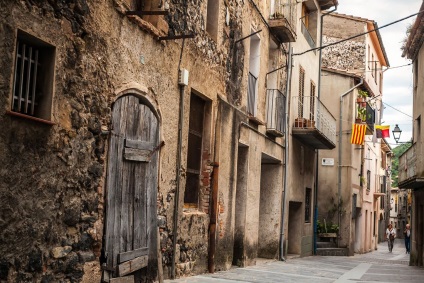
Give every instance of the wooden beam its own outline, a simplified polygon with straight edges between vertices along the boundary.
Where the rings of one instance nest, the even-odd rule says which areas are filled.
[[[150,142],[137,140],[128,139],[129,138],[125,139],[125,147],[137,149],[148,150],[152,150],[154,146],[153,142]]]
[[[120,276],[121,277],[131,273],[140,269],[147,266],[148,262],[148,257],[149,256],[145,255],[123,263],[118,266],[118,276]]]
[[[162,10],[157,10],[153,11],[126,11],[126,15],[135,15],[140,17],[144,15],[168,15],[169,13],[168,11]]]
[[[168,40],[188,38],[194,38],[195,36],[195,34],[182,34],[184,35],[179,35],[169,36],[159,37],[159,40]]]
[[[143,256],[148,254],[148,247],[143,247],[145,248],[135,249],[136,250],[120,253],[118,255],[118,263],[122,263],[131,259],[138,257]]]
[[[123,155],[124,153],[124,160],[132,161],[145,162],[150,162],[151,157],[150,155],[151,151],[149,150],[145,150],[130,148],[125,147],[124,150]]]

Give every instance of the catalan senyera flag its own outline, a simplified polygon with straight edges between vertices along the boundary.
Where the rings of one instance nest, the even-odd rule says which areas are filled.
[[[351,140],[351,144],[354,144],[363,145],[364,143],[366,128],[367,125],[365,124],[353,124],[352,129]]]
[[[377,138],[385,138],[390,137],[390,126],[388,125],[375,125],[376,135]]]

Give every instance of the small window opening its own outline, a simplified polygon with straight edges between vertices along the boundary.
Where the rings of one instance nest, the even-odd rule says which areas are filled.
[[[305,223],[310,223],[311,217],[311,188],[306,188],[305,197]]]
[[[54,67],[55,47],[41,40],[21,31],[18,31],[16,46],[15,61],[13,81],[12,102],[11,111],[14,112],[47,120],[51,120],[51,113],[53,89]]]
[[[218,33],[218,28],[219,8],[219,1],[215,0],[208,0],[207,3],[207,13],[206,30],[212,38],[216,41],[217,41]]]
[[[187,208],[198,208],[199,206],[200,177],[202,168],[202,150],[204,126],[205,101],[192,93],[190,100],[189,129],[187,155],[187,176],[184,197],[184,206]]]

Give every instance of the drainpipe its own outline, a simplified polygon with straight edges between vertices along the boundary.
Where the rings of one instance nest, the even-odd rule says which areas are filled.
[[[183,51],[185,41],[183,38],[181,49],[178,68],[178,82],[180,89],[180,100],[179,111],[178,134],[177,154],[176,167],[176,187],[174,199],[173,229],[172,255],[171,270],[171,279],[175,279],[176,250],[177,237],[178,233],[177,229],[178,229],[179,204],[180,194],[181,165],[182,143],[182,131],[184,115],[184,92],[185,88],[188,84],[188,71],[180,69],[182,59]],[[183,74],[186,76],[183,78]]]
[[[172,256],[171,275],[171,279],[175,279],[176,250],[178,222],[180,190],[181,168],[182,140],[182,127],[184,115],[184,92],[185,86],[180,84],[180,108],[178,130],[178,142],[177,153],[176,176],[176,189],[174,198],[174,204],[173,227],[173,244],[172,249],[173,253]]]
[[[287,81],[286,94],[285,117],[285,143],[284,166],[284,173],[283,175],[284,179],[283,186],[282,207],[281,216],[280,239],[280,260],[285,261],[284,255],[285,229],[284,231],[285,221],[285,209],[287,186],[287,178],[288,174],[287,174],[289,158],[289,141],[288,143],[289,135],[289,108],[290,102],[289,104],[291,82],[292,70],[292,63],[293,49],[290,42],[289,44],[289,48],[287,70]]]
[[[313,244],[314,254],[316,254],[317,244],[317,231],[318,209],[318,202],[317,198],[318,194],[318,189],[319,167],[319,151],[315,149],[315,156],[316,160],[315,169],[316,167],[315,178],[314,206],[315,208],[313,221],[314,229],[314,239]],[[318,89],[318,100],[320,100],[321,90],[321,79],[322,57],[322,49],[320,48],[319,51],[319,62]],[[321,48],[322,47],[323,27],[323,20],[324,16],[328,15],[337,10],[337,6],[336,4],[334,9],[326,13],[321,15],[320,20],[320,46]]]
[[[343,98],[355,89],[363,84],[363,78],[361,77],[359,83],[351,88],[340,96],[340,106],[339,127],[339,133],[338,154],[339,163],[338,168],[338,204],[339,210],[340,210],[339,206],[341,201],[341,174],[342,164],[341,166],[342,158],[342,127],[343,107]],[[341,218],[340,211],[339,211],[338,212],[338,225],[340,230],[341,224]]]

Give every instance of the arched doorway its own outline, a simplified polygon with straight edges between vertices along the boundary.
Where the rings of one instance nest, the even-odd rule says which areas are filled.
[[[135,272],[143,270],[143,274],[153,278],[157,275],[157,201],[159,130],[158,118],[149,106],[147,100],[132,94],[118,98],[113,107],[111,132],[109,147],[107,176],[106,177],[106,208],[104,246],[105,264],[103,264],[103,277],[112,278],[126,276]],[[138,272],[137,277],[142,273]]]

